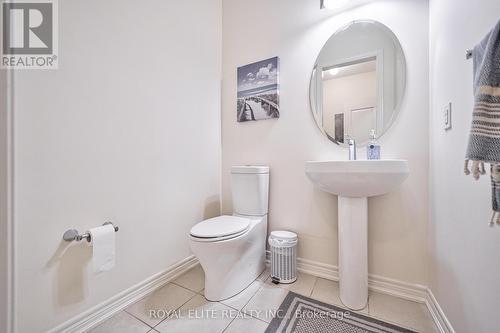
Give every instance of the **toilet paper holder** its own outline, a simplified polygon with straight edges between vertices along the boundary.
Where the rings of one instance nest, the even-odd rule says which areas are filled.
[[[86,238],[87,242],[91,242],[91,237],[90,233],[85,233],[81,235],[79,234],[78,230],[74,229],[68,229],[63,235],[63,240],[68,242],[75,241],[81,241],[81,240]],[[102,225],[112,225],[116,233],[117,231],[118,233],[119,228],[120,227],[116,226],[111,222],[106,222]]]

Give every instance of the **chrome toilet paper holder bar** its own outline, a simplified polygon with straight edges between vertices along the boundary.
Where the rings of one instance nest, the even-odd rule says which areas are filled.
[[[90,233],[85,233],[81,235],[79,234],[78,230],[74,229],[68,229],[63,235],[63,240],[68,242],[75,241],[81,241],[81,240],[86,238],[87,242],[91,242],[91,237]],[[102,225],[112,225],[113,227],[115,232],[118,232],[119,228],[120,227],[116,226],[111,222],[106,222]]]

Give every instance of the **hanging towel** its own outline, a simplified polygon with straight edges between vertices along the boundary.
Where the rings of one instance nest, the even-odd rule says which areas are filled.
[[[474,86],[474,95],[475,101],[472,124],[466,157],[465,168],[465,173],[470,174],[468,166],[470,160],[472,160],[472,174],[475,179],[479,179],[480,175],[485,174],[484,162],[491,164],[492,201],[493,215],[490,224],[500,223],[500,19],[493,29],[473,50]]]

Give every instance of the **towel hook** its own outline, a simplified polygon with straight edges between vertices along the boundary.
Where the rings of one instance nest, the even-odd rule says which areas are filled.
[[[79,234],[78,230],[74,229],[68,229],[63,235],[63,240],[68,242],[75,241],[82,241],[80,240],[85,239],[90,243],[91,241],[91,234],[87,232],[81,235]],[[102,225],[112,225],[114,229],[115,233],[119,231],[119,227],[114,225],[112,222],[106,222]]]
[[[473,50],[471,49],[467,49],[466,52],[466,58],[467,60],[472,58],[473,54]]]

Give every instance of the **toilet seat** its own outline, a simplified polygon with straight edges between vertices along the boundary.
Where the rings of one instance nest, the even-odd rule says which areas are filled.
[[[190,234],[191,238],[197,241],[213,242],[237,237],[247,232],[250,227],[250,219],[234,216],[228,216],[224,215],[202,221],[191,228]]]

